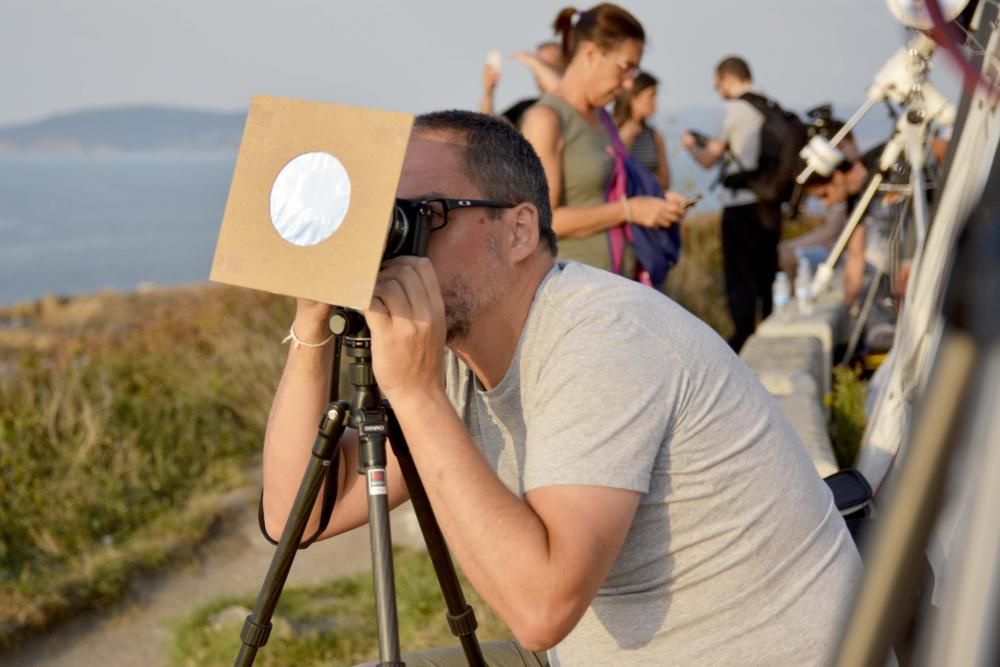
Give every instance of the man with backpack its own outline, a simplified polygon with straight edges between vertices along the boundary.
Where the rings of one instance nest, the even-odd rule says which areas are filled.
[[[730,56],[720,61],[715,72],[715,88],[726,105],[720,136],[700,143],[690,131],[682,134],[682,144],[699,164],[706,169],[721,163],[723,191],[722,236],[723,262],[728,305],[735,329],[728,342],[737,353],[755,329],[758,318],[766,317],[772,310],[771,293],[772,285],[778,266],[777,246],[780,239],[781,204],[789,199],[794,189],[794,179],[800,167],[798,153],[806,140],[806,129],[799,119],[755,91],[749,66],[740,57]]]

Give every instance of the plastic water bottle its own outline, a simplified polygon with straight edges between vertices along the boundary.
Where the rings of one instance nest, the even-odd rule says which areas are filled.
[[[812,275],[812,268],[808,259],[800,256],[794,283],[795,289],[795,296],[799,312],[807,314],[812,311],[812,295],[811,291]]]
[[[778,271],[772,286],[772,303],[775,316],[781,319],[787,316],[791,294],[791,287],[787,275],[782,271]]]

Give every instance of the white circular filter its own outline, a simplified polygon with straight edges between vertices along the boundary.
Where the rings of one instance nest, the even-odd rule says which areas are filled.
[[[350,203],[351,185],[349,175],[341,162],[335,156],[322,152],[313,152],[300,155],[289,162],[279,173],[272,187],[270,198],[270,213],[272,225],[283,239],[297,246],[311,246],[326,240],[339,228],[345,217]]]

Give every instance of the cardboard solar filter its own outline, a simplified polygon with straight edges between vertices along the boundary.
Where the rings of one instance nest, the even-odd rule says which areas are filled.
[[[249,109],[210,274],[213,281],[357,309],[369,307],[394,207],[396,190],[413,121],[409,114],[266,96],[255,96]]]

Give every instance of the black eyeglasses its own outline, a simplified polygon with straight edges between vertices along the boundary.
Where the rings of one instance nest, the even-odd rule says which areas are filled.
[[[477,207],[486,208],[513,208],[516,204],[487,200],[478,200],[435,198],[420,200],[397,200],[416,208],[419,215],[427,217],[428,231],[434,231],[444,228],[448,223],[448,211]]]

